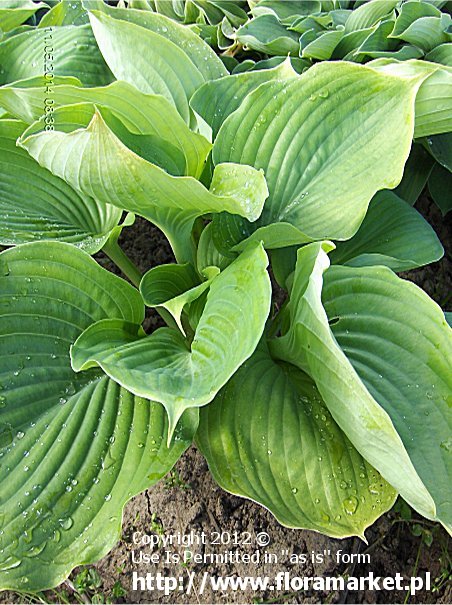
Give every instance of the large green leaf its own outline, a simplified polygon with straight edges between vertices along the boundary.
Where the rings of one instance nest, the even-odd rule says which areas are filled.
[[[154,483],[169,470],[190,442],[197,425],[196,411],[183,417],[171,448],[166,447],[168,423],[162,406],[132,395],[97,370],[74,374],[70,365],[69,348],[86,327],[102,318],[115,317],[140,323],[143,318],[143,306],[139,293],[124,281],[102,269],[87,255],[68,244],[38,242],[7,250],[0,255],[0,454],[1,514],[0,589],[39,590],[55,586],[67,577],[72,568],[78,564],[95,562],[109,551],[120,536],[122,509],[128,499]]]
[[[245,47],[272,55],[298,55],[299,49],[299,34],[284,27],[274,15],[267,14],[256,17],[238,29],[236,34],[237,41],[244,45]]]
[[[400,279],[387,269],[375,267],[370,270],[333,267],[326,274],[323,299],[327,316],[340,319],[332,323],[332,333],[370,393],[389,415],[400,436],[418,474],[435,502],[436,516],[450,531],[452,527],[452,504],[450,496],[450,484],[452,476],[452,463],[450,452],[452,385],[450,369],[452,361],[452,331],[445,322],[443,312],[423,291],[413,284]]]
[[[452,68],[425,61],[413,60],[399,62],[393,59],[377,59],[369,64],[375,69],[389,75],[396,75],[403,77],[423,76],[424,78],[417,94],[415,106],[415,127],[414,134],[415,138],[448,132],[452,130]]]
[[[34,2],[31,0],[3,0],[0,6],[0,26],[2,31],[5,32],[12,30],[19,26],[26,21],[39,10],[48,6],[43,2]]]
[[[250,71],[217,79],[206,83],[197,90],[189,102],[191,106],[212,128],[214,137],[216,137],[220,127],[226,118],[238,108],[248,94],[263,83],[273,80],[287,80],[297,75],[291,64],[289,58],[273,69]]]
[[[74,2],[71,0],[59,0],[59,2],[52,7],[41,19],[38,26],[40,28],[67,25],[82,25],[89,22],[89,18],[81,0]]]
[[[109,376],[137,395],[161,402],[167,409],[171,430],[187,408],[202,406],[210,402],[218,391],[253,352],[263,332],[271,303],[271,284],[266,270],[267,258],[262,246],[253,245],[216,277],[212,280],[204,309],[191,342],[185,340],[178,329],[162,328],[146,336],[136,324],[121,320],[101,321],[87,329],[79,338],[72,348],[72,366],[78,370],[100,365]]]
[[[98,11],[90,11],[90,19],[97,42],[106,61],[116,78],[129,82],[143,92],[161,94],[173,103],[185,121],[190,122],[189,98],[204,82],[228,74],[222,63],[209,46],[190,30],[161,15],[130,10],[110,9],[109,14]],[[122,18],[132,19],[136,22],[122,20]],[[138,12],[139,19],[132,17]],[[125,56],[129,57],[127,61],[123,61]]]
[[[372,0],[360,5],[357,9],[352,11],[345,24],[345,32],[348,33],[357,30],[363,29],[374,26],[382,19],[388,16],[398,4],[398,0]]]
[[[289,361],[308,373],[314,380],[333,417],[357,449],[413,507],[426,517],[441,521],[450,531],[451,525],[450,494],[446,444],[450,434],[446,419],[450,405],[450,367],[452,351],[452,334],[439,307],[417,287],[396,277],[389,269],[382,267],[333,267],[326,273],[325,310],[322,304],[322,275],[329,265],[325,244],[317,243],[300,248],[290,298],[283,320],[288,327],[283,336],[271,341],[271,350],[276,357]]]
[[[415,1],[402,3],[401,11],[395,23],[391,37],[403,40],[420,48],[427,53],[437,46],[451,41],[452,34],[448,31],[452,23],[451,16],[447,13],[441,13],[441,11],[428,2],[420,2]]]
[[[16,146],[16,141],[26,127],[24,123],[14,120],[0,120],[0,245],[15,245],[39,239],[55,239],[72,243],[90,253],[95,253],[103,246],[110,232],[120,219],[121,211],[110,205],[100,205],[90,197],[79,194],[63,181],[41,166],[30,157],[26,151]]]
[[[152,221],[163,230],[168,237],[179,261],[191,260],[190,235],[195,218],[205,213],[227,211],[244,216],[251,220],[257,220],[268,192],[263,174],[249,166],[227,163],[216,166],[209,191],[198,181],[191,177],[173,177],[162,169],[136,154],[123,144],[107,126],[100,114],[96,111],[87,129],[81,130],[77,128],[72,132],[41,132],[27,136],[26,132],[21,143],[38,162],[83,192],[106,204],[110,203],[118,207],[138,214]]]
[[[382,75],[366,67],[345,63],[324,63],[316,65],[300,76],[284,82],[270,82],[262,85],[247,96],[241,106],[224,121],[214,145],[213,162],[236,161],[264,169],[270,195],[256,227],[281,221],[290,223],[309,237],[347,239],[355,233],[364,217],[370,200],[378,189],[395,187],[402,177],[404,164],[410,150],[414,120],[414,100],[423,75],[412,79]]]
[[[191,131],[170,102],[160,95],[149,95],[141,92],[125,82],[116,81],[105,87],[86,88],[70,84],[57,84],[52,88],[51,105],[57,107],[87,102],[108,108],[133,134],[152,135],[164,140],[167,146],[173,145],[183,153],[186,165],[185,174],[198,178],[203,170],[206,159],[212,145],[202,136]],[[39,120],[42,115],[42,83],[24,86],[24,82],[0,88],[0,104],[12,114],[29,123]]]
[[[138,25],[170,41],[183,51],[187,59],[193,63],[204,79],[206,81],[224,76],[228,73],[221,60],[211,48],[190,28],[181,25],[163,14],[134,10],[132,6],[127,9],[109,6],[101,0],[84,0],[84,4],[93,12],[100,11],[110,17]]]
[[[394,28],[393,35],[397,37],[405,31],[419,19],[426,17],[434,17],[438,18],[441,17],[441,11],[432,4],[434,3],[427,2],[409,1],[404,3],[400,6],[400,10]]]
[[[213,476],[222,487],[235,494],[253,499],[268,508],[284,525],[315,530],[336,537],[355,535],[363,537],[365,529],[394,504],[396,493],[360,455],[334,421],[312,380],[303,372],[291,365],[272,361],[264,344],[235,374],[210,405],[201,410],[197,441],[207,460]]]
[[[54,27],[50,33],[45,29],[35,29],[18,34],[0,43],[0,63],[3,67],[0,71],[0,85],[35,76],[42,76],[43,70],[52,75],[66,75],[75,76],[86,86],[96,86],[108,84],[113,78],[99,51],[90,24],[82,26],[68,26]]]
[[[444,255],[444,250],[434,231],[427,221],[416,211],[390,191],[378,192],[371,202],[365,218],[358,231],[353,238],[344,242],[340,242],[330,256],[332,263],[354,266],[384,265],[396,271],[403,271],[421,266],[438,260]]]

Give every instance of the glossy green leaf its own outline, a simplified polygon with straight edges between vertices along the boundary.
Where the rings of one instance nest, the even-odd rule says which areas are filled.
[[[115,317],[140,322],[143,318],[143,305],[138,292],[125,282],[102,269],[86,254],[67,244],[38,242],[7,250],[0,255],[0,441],[2,465],[0,470],[2,539],[0,558],[0,589],[40,591],[62,582],[76,565],[95,562],[106,554],[120,537],[122,509],[127,500],[154,483],[170,469],[190,443],[197,426],[196,413],[191,412],[183,418],[170,449],[166,445],[168,425],[162,405],[133,396],[98,370],[75,374],[70,367],[69,348],[86,327],[102,318]]]
[[[389,19],[379,23],[372,33],[368,36],[356,50],[354,54],[357,60],[361,60],[365,56],[372,56],[372,53],[377,52],[393,52],[397,46],[397,42],[388,37],[392,29],[393,24],[393,20]]]
[[[300,55],[303,58],[322,60],[326,60],[330,59],[336,47],[342,38],[344,34],[343,30],[329,30],[331,31],[326,31],[310,42],[306,46],[302,47]]]
[[[332,58],[335,59],[342,59],[346,60],[353,59],[359,47],[368,39],[370,35],[376,31],[378,26],[376,24],[375,26],[350,32],[344,35],[333,51]]]
[[[269,250],[308,243],[316,240],[307,235],[291,224],[286,222],[273,223],[254,230],[254,225],[248,221],[238,216],[232,217],[226,213],[221,213],[213,217],[212,226],[212,232],[214,241],[217,248],[225,255],[231,255],[244,249],[251,241],[258,242],[262,241],[265,248]]]
[[[67,25],[83,25],[89,22],[89,18],[81,0],[75,2],[72,0],[59,0],[41,19],[38,26],[40,28]]]
[[[212,404],[201,410],[197,441],[215,479],[224,489],[262,504],[274,514],[279,522],[290,527],[312,529],[337,538],[354,535],[363,537],[365,529],[394,504],[396,493],[359,454],[332,418],[312,380],[303,372],[289,364],[275,363],[263,345],[239,370],[217,396]]]
[[[288,55],[286,54],[298,55],[299,47],[299,34],[284,27],[276,17],[270,14],[267,14],[256,17],[237,30],[236,35],[236,40],[248,48],[272,55]]]
[[[215,138],[226,118],[238,108],[248,94],[257,88],[263,83],[275,80],[287,80],[297,75],[289,60],[285,60],[281,64],[271,69],[265,70],[250,71],[228,76],[206,83],[195,93],[190,101],[191,106],[211,127]]]
[[[452,131],[452,68],[425,61],[413,60],[399,62],[393,59],[377,59],[369,64],[375,69],[385,74],[411,78],[417,75],[424,78],[417,94],[415,106],[415,124],[414,137],[417,138]]]
[[[352,11],[345,24],[345,31],[346,33],[374,26],[381,20],[390,15],[393,10],[398,4],[398,0],[372,0],[363,4],[362,4],[355,10]]]
[[[236,27],[247,20],[246,7],[246,3],[243,1],[239,1],[231,2],[227,0],[193,0],[193,4],[197,6],[205,15],[209,23],[214,24],[218,24],[226,17],[231,24]],[[186,3],[187,6],[190,3]]]
[[[397,195],[410,205],[414,205],[425,187],[434,164],[434,160],[432,157],[421,144],[413,143],[410,154],[404,168],[404,172],[402,180],[394,191]]]
[[[181,318],[184,307],[199,298],[210,286],[212,280],[221,270],[216,267],[210,267],[209,276],[210,278],[200,283],[200,280],[192,266],[188,264],[183,265],[169,264],[155,267],[151,269],[144,275],[140,284],[140,291],[147,306],[166,310],[172,317],[184,336],[187,336]]]
[[[394,36],[398,36],[404,32],[420,18],[429,17],[434,17],[438,18],[441,17],[441,11],[433,5],[434,4],[429,2],[408,1],[401,4],[400,11],[395,24],[393,34]]]
[[[300,15],[308,15],[322,11],[322,3],[318,0],[293,0],[290,2],[281,2],[278,0],[261,0],[252,7],[252,14],[257,17],[268,14],[276,16],[281,22],[291,22]]]
[[[195,218],[209,212],[229,211],[255,220],[260,214],[267,192],[264,175],[251,167],[229,163],[216,166],[209,191],[198,181],[190,177],[173,177],[157,166],[140,157],[123,144],[108,127],[99,113],[95,113],[87,129],[70,132],[46,132],[24,137],[21,143],[36,160],[75,187],[105,204],[109,203],[149,219],[162,229],[168,237],[179,261],[183,262],[191,259],[190,235]]]
[[[396,277],[389,269],[382,267],[332,267],[327,273],[322,305],[322,275],[329,265],[327,244],[315,243],[300,249],[285,321],[288,327],[283,336],[271,341],[271,351],[276,357],[293,363],[312,377],[333,417],[357,449],[413,507],[426,517],[439,520],[450,529],[450,504],[448,500],[447,453],[442,444],[448,431],[445,420],[450,399],[450,364],[452,334],[439,307],[417,287]],[[438,436],[433,444],[432,435]]]
[[[450,369],[452,360],[452,330],[446,324],[442,310],[418,287],[399,278],[386,268],[359,269],[333,267],[326,274],[323,295],[325,310],[329,318],[338,317],[331,328],[335,338],[369,392],[389,415],[409,455],[418,475],[435,502],[435,516],[450,532],[452,527],[452,503],[450,495],[450,484],[452,476],[452,462],[450,452],[452,385]],[[399,469],[401,482],[407,481]],[[400,493],[407,499],[401,488]]]
[[[191,131],[170,102],[160,95],[151,95],[143,93],[125,82],[116,81],[105,87],[84,88],[76,85],[55,83],[52,88],[51,103],[52,107],[57,107],[87,102],[107,108],[134,134],[149,135],[163,139],[167,147],[174,146],[182,152],[185,158],[185,174],[197,178],[201,175],[211,144],[202,136]],[[0,104],[22,120],[32,123],[42,117],[42,84],[38,86],[26,86],[15,84],[0,88]]]
[[[367,50],[366,53],[369,57],[377,59],[378,58],[389,58],[404,61],[412,59],[417,59],[423,57],[423,53],[421,50],[414,46],[406,44],[397,50],[387,50],[383,51],[377,50]]]
[[[441,11],[428,2],[406,2],[401,5],[401,11],[395,23],[391,37],[403,40],[420,48],[425,52],[429,52],[437,46],[452,41],[452,34],[447,32],[452,22],[451,16],[447,13],[441,13]]]
[[[22,24],[26,21],[39,10],[47,7],[47,4],[43,2],[34,2],[31,0],[3,0],[0,6],[0,27],[3,32],[11,31]]]
[[[450,132],[428,137],[427,148],[436,161],[451,172],[452,172],[452,132]]]
[[[179,330],[161,328],[147,337],[137,325],[123,320],[110,320],[98,322],[86,330],[73,345],[71,352],[72,364],[76,371],[99,365],[110,377],[133,393],[162,403],[167,411],[170,423],[170,434],[183,412],[189,408],[202,406],[210,402],[218,391],[253,352],[263,332],[270,307],[271,297],[270,279],[266,270],[267,258],[262,246],[252,246],[216,277],[212,280],[204,309],[191,343],[185,340]],[[242,321],[237,322],[238,312]]]
[[[309,237],[347,239],[355,233],[364,217],[371,198],[378,189],[395,187],[402,177],[404,164],[410,150],[414,120],[414,100],[421,80],[384,76],[366,67],[345,63],[324,63],[316,64],[301,76],[285,82],[270,82],[262,85],[247,96],[241,105],[224,123],[214,144],[213,155],[214,163],[229,161],[245,163],[264,170],[270,193],[257,227],[277,222],[288,222]]]
[[[78,193],[63,181],[33,160],[26,151],[16,146],[16,141],[26,127],[24,123],[14,120],[0,120],[0,243],[4,245],[15,245],[40,239],[66,241],[74,244],[91,254],[96,252],[103,246],[110,232],[117,225],[122,212],[110,205],[99,205],[93,198]]]
[[[436,71],[424,82],[419,91],[416,101],[416,111],[415,130],[414,135],[416,138],[429,135],[440,134],[444,132],[448,132],[452,130],[452,68],[445,67]]]
[[[207,44],[191,31],[163,16],[152,13],[146,13],[145,18],[140,10],[139,24],[122,20],[98,11],[91,11],[90,16],[91,24],[98,44],[105,59],[116,78],[128,82],[145,93],[161,94],[174,104],[180,114],[186,122],[190,122],[190,112],[188,102],[193,93],[206,81],[227,74],[226,69]],[[117,15],[116,11],[110,10],[110,14]],[[136,13],[127,9],[126,13]],[[129,57],[125,63],[124,56]],[[123,16],[124,10],[118,16]]]
[[[0,63],[3,67],[0,71],[0,81],[1,85],[36,76],[43,76],[43,68],[46,74],[76,76],[85,86],[98,86],[107,84],[112,81],[113,76],[102,58],[90,25],[78,26],[65,26],[52,28],[51,33],[45,29],[33,29],[16,35],[0,43]]]
[[[436,164],[431,173],[428,183],[428,188],[432,198],[440,209],[444,217],[452,208],[452,197],[451,193],[452,189],[452,175],[450,171],[438,164]]]
[[[446,43],[438,46],[428,53],[424,58],[428,61],[438,63],[445,65],[452,68],[452,43]]]
[[[376,265],[384,265],[395,271],[404,271],[425,265],[438,260],[443,256],[444,250],[434,231],[427,221],[415,210],[390,191],[382,191],[377,194],[370,203],[368,212],[356,235],[348,241],[338,243],[337,247],[330,255],[331,263],[336,264],[342,264],[358,267]]]
[[[211,48],[190,28],[184,27],[164,15],[140,10],[135,10],[131,7],[127,9],[119,7],[115,8],[104,3],[100,0],[83,0],[90,10],[98,10],[112,18],[141,26],[146,29],[157,34],[176,45],[186,55],[186,59],[193,63],[205,82],[228,74],[221,60]]]

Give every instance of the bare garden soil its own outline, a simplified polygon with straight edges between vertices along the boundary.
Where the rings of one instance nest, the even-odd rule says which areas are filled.
[[[226,493],[215,484],[200,453],[193,445],[179,461],[173,471],[157,485],[133,499],[125,508],[122,537],[112,552],[95,566],[100,577],[99,587],[75,590],[74,583],[80,569],[74,571],[69,582],[41,596],[50,601],[83,602],[102,602],[103,598],[115,603],[391,603],[452,603],[450,538],[440,526],[427,521],[399,505],[366,531],[368,546],[357,538],[341,540],[332,539],[310,531],[293,530],[280,526],[270,513],[259,505]],[[222,593],[208,589],[201,596],[195,591],[189,596],[177,591],[167,596],[157,591],[131,591],[133,570],[144,576],[148,573],[188,578],[190,572],[196,571],[198,584],[204,571],[213,576],[275,576],[280,572],[289,572],[291,576],[363,576],[371,572],[378,576],[393,576],[398,572],[406,577],[431,574],[433,591],[422,591],[407,600],[406,592],[317,592],[254,592],[250,590]],[[242,546],[242,551],[253,553],[256,549],[254,537],[258,532],[266,532],[270,539],[269,545],[259,551],[276,553],[281,560],[277,563],[186,564],[161,562],[155,565],[132,563],[131,552],[139,549],[133,542],[134,532],[160,535],[202,533],[209,537],[214,532],[249,532],[253,537],[254,544]],[[444,259],[427,267],[401,275],[420,285],[443,309],[450,310],[451,305],[452,264],[451,217],[446,222],[426,197],[417,206],[434,227],[446,250]],[[120,244],[143,272],[153,266],[173,260],[168,244],[159,230],[140,218],[122,233]],[[369,554],[371,563],[337,563],[336,554],[339,549],[346,553]],[[0,603],[39,602],[27,596],[4,592],[0,597]],[[206,544],[192,547],[193,552],[223,553],[229,547]],[[158,317],[149,312],[145,326],[148,332],[160,324]],[[288,563],[290,555],[308,553],[307,563]],[[311,553],[323,553],[330,551],[322,562],[311,562]],[[111,270],[118,272],[103,255],[99,254],[97,260]],[[173,550],[182,555],[185,547],[173,546]],[[163,554],[165,548],[156,546],[154,551]]]

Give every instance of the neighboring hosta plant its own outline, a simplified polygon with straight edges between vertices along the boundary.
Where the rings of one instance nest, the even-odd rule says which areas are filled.
[[[221,487],[265,505],[281,523],[338,537],[359,535],[392,505],[398,493],[421,514],[452,529],[450,486],[452,440],[450,431],[452,336],[442,311],[423,291],[394,273],[439,260],[444,250],[430,226],[413,207],[432,170],[431,152],[450,179],[451,69],[437,62],[381,58],[365,66],[346,61],[318,63],[299,75],[290,61],[233,74],[188,21],[219,23],[225,2],[193,2],[189,13],[173,2],[175,14],[161,15],[158,0],[114,8],[95,0],[83,4],[60,2],[50,10],[25,2],[2,7],[3,40],[0,44],[0,244],[7,247],[0,257],[0,589],[39,590],[57,585],[77,564],[94,562],[108,552],[119,537],[124,502],[162,478],[195,439]],[[141,274],[117,244],[120,233],[132,223],[136,213],[158,226],[169,239],[176,261]],[[50,32],[54,48],[51,80],[35,57]],[[157,310],[167,325],[147,335],[142,327],[146,306]],[[102,250],[120,267],[131,283],[106,271],[90,255]],[[280,310],[273,306],[269,264],[275,279]],[[440,182],[432,171],[429,189],[444,197]],[[242,2],[226,18],[242,17]],[[37,26],[22,25],[35,14]]]

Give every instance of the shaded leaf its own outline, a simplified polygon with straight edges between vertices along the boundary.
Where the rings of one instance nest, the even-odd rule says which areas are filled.
[[[377,194],[370,203],[368,212],[356,235],[348,241],[338,243],[336,249],[331,252],[330,259],[333,264],[343,264],[356,267],[376,265],[384,265],[395,271],[404,271],[425,265],[438,260],[443,256],[444,250],[434,231],[427,221],[416,211],[390,191],[382,191]]]
[[[364,531],[375,519],[392,506],[397,494],[358,453],[332,418],[312,380],[303,372],[289,364],[275,363],[263,344],[232,378],[216,397],[214,402],[201,411],[197,442],[206,458],[213,476],[224,489],[262,504],[274,514],[280,523],[292,527],[311,529],[336,537],[355,535],[363,537]]]

